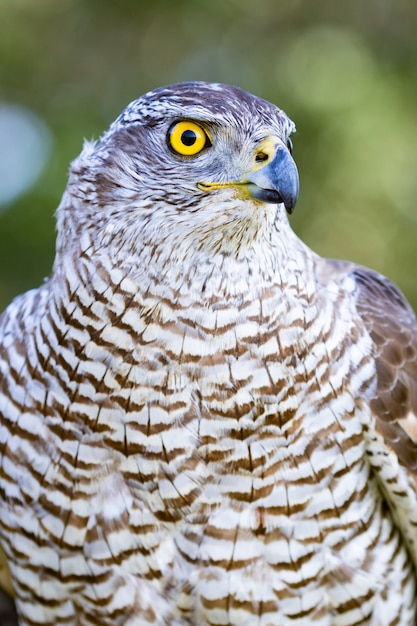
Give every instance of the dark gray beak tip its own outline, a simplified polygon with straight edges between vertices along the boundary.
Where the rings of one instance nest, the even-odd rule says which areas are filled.
[[[264,202],[278,204],[283,203],[289,215],[293,212],[299,195],[299,180],[297,167],[289,151],[284,147],[279,147],[273,159],[263,167],[254,172],[252,172],[248,178],[250,192],[253,197]]]
[[[284,148],[280,148],[270,165],[271,169],[271,178],[274,184],[274,188],[278,191],[281,197],[288,214],[292,214],[298,199],[299,191],[299,179],[297,167],[290,153]]]
[[[292,176],[289,176],[289,180],[293,180],[292,181],[291,189],[287,190],[287,193],[283,197],[284,205],[288,214],[292,214],[294,210],[296,204],[298,200],[299,190],[299,181],[297,168],[294,163],[295,175],[293,171]]]

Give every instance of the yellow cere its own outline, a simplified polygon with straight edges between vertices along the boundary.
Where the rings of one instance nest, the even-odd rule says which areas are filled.
[[[208,138],[206,133],[203,128],[194,122],[190,121],[181,121],[174,124],[170,129],[168,138],[171,146],[174,151],[181,155],[188,156],[192,156],[201,152],[208,142]]]

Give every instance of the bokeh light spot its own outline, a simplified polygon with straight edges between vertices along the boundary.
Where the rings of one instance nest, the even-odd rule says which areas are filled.
[[[310,30],[297,38],[289,48],[283,69],[280,62],[277,70],[280,75],[284,68],[293,95],[303,101],[307,98],[310,106],[321,110],[344,109],[355,104],[365,98],[374,79],[374,65],[372,57],[366,46],[362,42],[353,32],[335,27],[321,26]]]
[[[50,131],[41,118],[32,111],[20,105],[12,103],[0,103],[0,211],[4,211],[13,201],[28,190],[37,181],[45,166],[50,152],[52,140]]]

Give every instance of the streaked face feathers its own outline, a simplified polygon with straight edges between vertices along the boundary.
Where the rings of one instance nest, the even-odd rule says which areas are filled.
[[[96,146],[89,145],[73,165],[69,191],[80,201],[86,189],[85,205],[71,200],[59,210],[65,214],[65,227],[60,231],[73,232],[96,228],[99,237],[112,223],[112,232],[125,233],[126,241],[131,241],[133,235],[139,244],[146,230],[148,243],[153,229],[155,245],[160,238],[161,228],[173,234],[188,227],[191,234],[204,223],[204,232],[210,237],[210,223],[214,231],[224,225],[224,237],[233,239],[237,232],[252,230],[255,239],[260,228],[270,229],[277,213],[277,205],[284,200],[277,191],[268,191],[266,203],[258,201],[264,192],[251,182],[251,174],[263,167],[265,172],[276,151],[280,149],[293,170],[292,176],[297,179],[296,169],[289,152],[289,136],[294,130],[294,123],[274,105],[232,86],[193,82],[169,86],[151,92],[132,102],[111,126]],[[268,155],[261,149],[267,138],[272,149]],[[194,146],[196,132],[202,145]],[[179,148],[184,140],[189,146]],[[235,225],[229,232],[227,224]],[[267,186],[269,178],[264,176]]]

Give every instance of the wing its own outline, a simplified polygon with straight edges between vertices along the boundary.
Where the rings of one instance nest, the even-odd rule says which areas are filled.
[[[402,293],[384,277],[364,268],[356,268],[352,274],[358,287],[357,298],[357,308],[374,343],[377,378],[377,394],[371,405],[376,418],[377,429],[397,455],[401,463],[408,471],[417,489],[417,318]]]
[[[18,626],[18,622],[17,617],[15,606],[12,598],[2,591],[0,589],[0,624],[3,626]]]
[[[393,516],[407,541],[413,560],[417,565],[417,319],[411,307],[399,289],[383,276],[363,267],[339,261],[327,260],[325,264],[325,277],[335,280],[340,284],[348,278],[354,281],[355,288],[353,293],[359,322],[363,323],[372,340],[376,374],[376,390],[370,402],[371,413],[375,421],[375,430],[367,433],[367,448],[369,460],[379,481],[380,487],[391,509]]]
[[[0,547],[0,587],[10,595],[14,595],[14,592],[12,583],[9,569],[6,557],[2,549]]]

